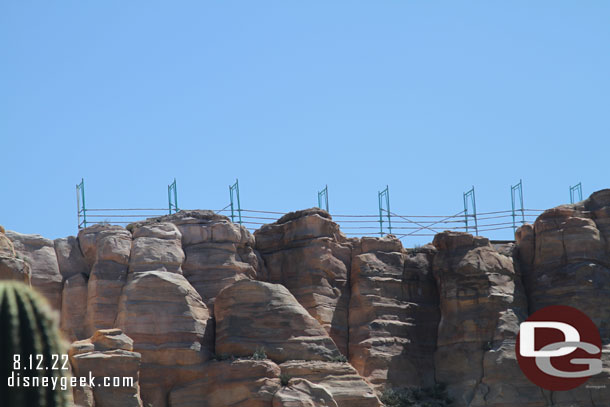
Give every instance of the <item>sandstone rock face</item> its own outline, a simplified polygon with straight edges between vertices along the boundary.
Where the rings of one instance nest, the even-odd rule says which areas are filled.
[[[87,406],[106,407],[118,406],[133,407],[142,407],[138,383],[140,360],[140,354],[133,351],[133,341],[117,329],[97,331],[92,338],[74,343],[70,350],[70,361],[77,377],[89,377],[90,374],[95,377],[95,388],[79,388],[75,393],[75,403]],[[106,383],[118,384],[118,386],[107,386]],[[91,393],[95,402],[91,403]],[[120,378],[118,382],[116,378]]]
[[[361,243],[361,254],[354,256],[351,273],[351,298],[349,311],[350,341],[350,361],[360,374],[376,385],[383,387],[429,386],[434,383],[434,369],[433,356],[436,345],[436,337],[439,318],[438,295],[431,265],[435,250],[431,247],[409,252],[404,250],[400,241],[392,237],[378,238],[363,237]]]
[[[169,391],[173,387],[189,382],[201,377],[202,365],[209,357],[209,348],[211,340],[207,335],[209,312],[199,295],[182,275],[163,271],[151,271],[132,273],[122,292],[116,326],[122,329],[134,342],[134,350],[142,354],[142,362],[140,380],[144,403],[150,403],[156,407],[165,407]]]
[[[289,381],[288,386],[281,389],[275,393],[273,400],[272,407],[320,407],[324,406],[333,407],[337,407],[337,404],[330,393],[323,387],[312,383],[304,379],[293,379]]]
[[[350,364],[344,363],[294,360],[283,363],[280,366],[282,374],[288,375],[289,377],[305,379],[312,383],[317,384],[325,388],[332,396],[339,407],[379,407],[382,405],[371,386],[366,382]]]
[[[516,231],[516,244],[490,244],[487,239],[463,233],[444,232],[436,236],[432,245],[406,250],[394,237],[346,239],[326,212],[314,209],[291,213],[251,235],[245,228],[209,211],[186,211],[122,227],[97,225],[81,230],[78,237],[52,240],[0,230],[0,279],[31,281],[58,309],[61,304],[61,325],[68,338],[75,341],[69,354],[76,375],[133,377],[134,383],[118,388],[74,388],[75,403],[87,407],[111,405],[167,407],[210,406],[382,406],[374,391],[405,386],[425,387],[440,381],[446,383],[457,407],[606,406],[610,397],[610,307],[610,190],[603,190],[582,202],[548,210],[532,225],[525,225]],[[515,340],[520,323],[537,309],[554,304],[573,306],[588,314],[599,327],[604,345],[604,371],[577,389],[565,392],[545,392],[525,379],[515,359]],[[262,347],[270,360],[247,359]],[[209,361],[212,352],[232,360]],[[353,363],[339,363],[341,352]]]
[[[45,238],[39,235],[31,235],[21,234],[10,231],[6,231],[6,236],[12,241],[16,253],[28,263],[31,271],[31,285],[43,294],[55,310],[60,311],[61,307],[62,283],[62,277],[59,270],[57,259],[55,253],[53,241]]]
[[[5,235],[5,233],[4,228],[0,229],[0,256],[5,257],[15,257],[16,255],[12,241]]]
[[[434,245],[438,251],[434,259],[433,270],[438,283],[440,297],[441,319],[438,331],[437,349],[435,356],[436,380],[448,384],[448,392],[456,401],[456,406],[503,406],[516,405],[537,406],[545,403],[542,393],[519,372],[514,351],[514,345],[520,324],[527,316],[527,304],[519,273],[515,269],[513,258],[501,254],[492,247],[487,239],[459,232],[444,232],[435,236]]]
[[[73,275],[64,281],[62,298],[61,329],[68,338],[72,341],[87,338],[87,331],[85,327],[86,321],[86,310],[88,287],[88,280],[85,274],[78,273]]]
[[[169,398],[171,407],[271,407],[274,395],[280,388],[280,368],[270,360],[238,360],[231,361],[213,361],[206,364],[201,379],[180,387],[175,388],[171,393]]]
[[[87,335],[91,335],[95,330],[114,327],[118,309],[119,296],[127,278],[127,271],[131,248],[131,233],[120,226],[95,225],[81,230],[78,235],[80,246],[86,262],[91,269],[88,285],[86,324]]]
[[[158,270],[172,272],[182,274],[181,266],[185,256],[181,244],[181,234],[178,229],[173,223],[163,222],[138,227],[134,228],[133,235],[134,240],[132,246],[129,266],[130,272]]]
[[[182,266],[182,273],[200,295],[208,307],[212,311],[215,298],[222,289],[239,280],[255,278],[261,267],[259,258],[253,249],[254,239],[245,227],[231,223],[227,217],[218,215],[211,211],[180,211],[178,213],[130,225],[129,229],[134,230],[134,235],[138,242],[138,229],[143,226],[154,227],[160,223],[172,223],[178,230],[181,237],[182,249],[184,254]],[[180,256],[179,250],[175,250],[176,261]],[[178,248],[173,240],[173,247]],[[167,238],[165,244],[169,245]]]
[[[521,253],[534,253],[523,257],[525,283],[527,287],[531,313],[548,305],[568,305],[578,308],[590,317],[599,328],[602,338],[606,338],[606,343],[610,343],[610,311],[605,301],[610,295],[610,190],[603,190],[593,194],[589,199],[577,204],[563,206],[545,211],[536,221],[533,227],[526,225],[517,231],[517,240]]]
[[[15,251],[13,243],[5,234],[4,230],[0,225],[0,280],[15,280],[23,282],[31,286],[31,271],[28,263],[27,263],[22,259],[17,258],[17,254]]]
[[[69,237],[56,239],[54,241],[54,247],[60,272],[64,280],[69,278],[74,275],[79,274],[89,275],[90,269],[87,265],[84,257],[81,252],[80,246],[77,238],[70,236]]]
[[[272,361],[281,362],[292,359],[319,360],[329,360],[340,356],[340,354],[335,344],[318,322],[299,304],[291,293],[282,285],[249,280],[242,280],[223,290],[216,299],[215,311],[216,325],[216,353],[224,353],[236,356],[250,356],[261,346]]]
[[[8,257],[0,256],[0,280],[13,280],[20,281],[28,285],[31,285],[31,271],[28,263],[21,259],[14,257]]]
[[[606,189],[592,194],[587,200],[571,205],[565,205],[545,211],[536,221],[533,226],[525,225],[517,230],[516,237],[519,248],[528,300],[530,314],[549,305],[566,305],[574,307],[588,315],[599,328],[602,341],[606,349],[610,346],[610,308],[607,301],[610,296],[610,190]],[[549,397],[549,404],[560,406],[590,406],[605,405],[610,399],[610,387],[608,383],[610,372],[606,361],[603,373],[592,377],[585,386],[566,392],[553,392]],[[608,354],[604,354],[602,358],[609,359]]]
[[[267,269],[269,282],[281,284],[288,288],[302,306],[323,326],[333,339],[343,354],[347,356],[348,338],[348,320],[349,290],[348,277],[351,265],[351,246],[327,213],[319,209],[309,209],[287,214],[274,223],[264,226],[255,233],[256,247],[263,257]]]

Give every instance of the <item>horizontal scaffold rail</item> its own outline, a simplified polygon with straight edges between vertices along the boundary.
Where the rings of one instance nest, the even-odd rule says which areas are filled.
[[[401,239],[409,237],[430,237],[445,230],[458,231],[465,231],[469,229],[464,223],[464,211],[449,215],[401,215],[390,211],[389,216],[392,222],[393,234]],[[153,217],[167,215],[167,210],[159,208],[91,208],[86,211],[92,213],[87,215],[87,225],[100,224],[112,224],[125,225]],[[338,224],[345,235],[353,236],[378,235],[378,215],[360,214],[331,214],[334,221]],[[478,232],[487,232],[513,229],[512,210],[483,212],[477,214]],[[241,209],[242,224],[252,232],[265,225],[276,221],[287,212],[245,209]],[[524,216],[525,222],[532,223],[543,210],[535,209],[524,209]],[[231,210],[226,207],[213,212],[230,215]],[[384,211],[384,217],[389,215]]]

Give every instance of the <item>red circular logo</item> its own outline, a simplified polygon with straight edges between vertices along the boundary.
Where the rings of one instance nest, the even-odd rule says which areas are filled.
[[[533,314],[521,325],[517,338],[515,351],[520,368],[530,381],[545,389],[553,391],[563,391],[575,388],[583,384],[593,375],[601,372],[601,339],[597,327],[587,315],[577,309],[567,306],[550,306],[540,309]]]

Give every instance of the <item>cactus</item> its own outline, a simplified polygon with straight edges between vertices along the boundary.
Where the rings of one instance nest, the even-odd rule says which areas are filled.
[[[68,405],[69,397],[67,390],[61,390],[62,376],[65,388],[69,372],[61,369],[63,363],[62,356],[66,352],[57,326],[57,322],[49,312],[49,305],[33,289],[19,282],[3,281],[0,284],[0,381],[0,404],[8,406],[28,406],[61,407]],[[36,376],[40,382],[48,379],[48,386],[24,386],[24,379],[32,380]],[[31,354],[34,369],[28,370]],[[11,376],[20,381],[14,380],[12,386],[9,385]],[[53,390],[52,381],[56,381],[56,388]],[[21,386],[16,385],[20,382]]]

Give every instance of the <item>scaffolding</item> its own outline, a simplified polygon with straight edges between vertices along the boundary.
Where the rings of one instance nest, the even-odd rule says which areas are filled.
[[[472,186],[471,190],[467,191],[468,192],[463,193],[464,209],[464,220],[465,224],[466,232],[469,232],[469,217],[472,217],[474,220],[474,225],[475,233],[478,237],[478,224],[476,207],[475,192],[474,186]],[[469,201],[472,212],[473,213],[469,214]]]
[[[230,197],[230,201],[231,221],[235,224],[235,212],[237,212],[238,222],[241,226],[242,222],[242,218],[240,201],[239,188],[238,180],[237,178],[233,185],[229,185]],[[235,211],[235,204],[237,205],[237,209]]]
[[[464,210],[450,215],[409,215],[393,213],[390,207],[389,186],[378,192],[378,213],[350,214],[332,213],[333,221],[338,224],[344,234],[351,237],[393,234],[400,239],[407,239],[415,237],[431,237],[445,230],[480,234],[495,233],[499,231],[514,231],[517,226],[526,222],[533,223],[542,210],[538,209],[524,209],[522,181],[511,187],[511,209],[491,212],[477,212],[474,186],[463,194]],[[77,210],[77,224],[80,229],[96,224],[112,224],[125,225],[149,218],[163,216],[180,210],[178,204],[176,178],[168,187],[168,205],[163,209],[152,209],[144,207],[125,209],[99,209],[90,207],[91,202],[85,200],[85,184],[83,178],[76,186]],[[234,184],[229,186],[230,202],[227,206],[214,212],[228,216],[230,220],[243,226],[252,232],[267,224],[275,222],[286,213],[279,211],[245,209],[241,207],[239,184],[237,178]],[[318,207],[328,210],[328,188],[326,184],[324,189],[318,192]],[[582,196],[580,184],[570,188],[572,201]]]
[[[323,209],[327,212],[329,212],[328,195],[328,187],[326,184],[325,188],[318,192],[318,208]]]
[[[76,185],[77,210],[77,221],[78,229],[80,229],[87,226],[86,208],[85,199],[85,193],[84,178],[82,178],[80,183]]]
[[[178,205],[177,192],[177,187],[176,180],[175,177],[173,183],[169,184],[168,187],[168,198],[169,214],[175,213],[179,211]]]
[[[384,235],[384,229],[383,225],[384,221],[384,211],[387,218],[389,234],[392,234],[391,213],[390,208],[389,187],[387,184],[385,189],[381,191],[378,191],[379,213],[380,236],[383,237]],[[385,209],[384,206],[384,200],[385,202]]]
[[[570,193],[570,200],[571,204],[582,201],[583,200],[582,195],[582,186],[580,181],[578,184],[569,187]],[[575,201],[575,198],[578,193],[578,201]]]
[[[518,216],[516,212],[519,211],[521,212],[521,225],[525,224],[525,213],[523,199],[522,180],[517,184],[511,187],[511,198],[512,212],[513,228],[513,232],[516,232],[517,226],[516,227],[517,220],[516,220]],[[520,206],[517,209],[517,204]]]

